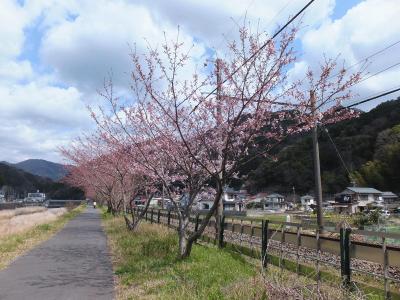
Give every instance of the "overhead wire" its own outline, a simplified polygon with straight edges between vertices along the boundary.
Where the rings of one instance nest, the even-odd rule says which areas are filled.
[[[390,44],[383,48],[367,56],[353,64],[346,68],[348,70],[349,70],[358,65],[362,63],[362,62],[366,62],[371,58],[376,56],[397,45],[400,44],[400,40],[399,40],[395,42],[391,44]],[[341,73],[337,73],[329,77],[329,79],[335,77],[339,75]]]
[[[249,62],[255,58],[258,53],[262,50],[273,40],[281,33],[295,20],[316,0],[311,0],[288,21],[280,29],[276,31],[274,35],[270,38],[256,51],[250,56],[241,64],[231,73],[230,73],[228,77],[221,82],[220,85],[222,85],[228,81],[230,76],[231,77],[236,74],[239,70]],[[207,99],[211,95],[216,92],[219,87],[217,86],[203,98],[203,100]],[[193,113],[197,108],[200,104],[199,102],[192,110],[191,113]]]
[[[323,125],[322,125],[324,128],[324,130],[333,146],[344,168],[347,172],[350,177],[351,175],[351,173],[348,168],[337,146],[333,140],[327,128]]]
[[[393,64],[388,67],[386,67],[386,68],[375,73],[359,81],[353,85],[352,86],[360,84],[360,83],[365,81],[384,72],[385,72],[395,67],[400,65],[400,62],[396,62],[398,63]]]
[[[338,111],[356,106],[373,100],[389,95],[400,91],[400,87],[387,91],[382,93],[375,96],[368,97],[368,98],[351,104],[349,105],[343,106],[337,109],[336,111]]]

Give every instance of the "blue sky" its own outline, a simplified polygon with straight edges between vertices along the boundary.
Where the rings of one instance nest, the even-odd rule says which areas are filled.
[[[97,92],[108,73],[112,70],[115,85],[123,96],[129,94],[129,45],[136,44],[140,51],[146,44],[144,39],[153,44],[158,44],[163,36],[163,31],[174,34],[179,24],[184,42],[193,43],[193,68],[212,54],[214,49],[224,53],[224,33],[228,39],[236,38],[235,21],[241,23],[246,12],[246,19],[270,33],[304,5],[306,0],[277,1],[269,0],[222,0],[217,2],[210,0],[156,0],[152,1],[138,0],[97,0],[95,7],[92,0],[1,0],[0,5],[0,38],[3,42],[0,51],[0,119],[8,121],[0,127],[0,159],[15,162],[30,158],[42,158],[61,162],[57,147],[68,144],[75,136],[94,128],[85,106],[96,104],[99,99]],[[335,57],[339,54],[347,63],[351,64],[397,40],[400,28],[398,0],[316,0],[303,17],[302,29],[295,44],[301,55],[291,71],[293,77],[302,77],[307,66],[315,66],[324,56]],[[359,85],[356,90],[360,98],[397,86],[396,79],[400,75],[399,68],[394,68]],[[372,74],[400,60],[400,44],[369,62],[368,71]],[[377,104],[380,100],[361,107],[367,110]]]

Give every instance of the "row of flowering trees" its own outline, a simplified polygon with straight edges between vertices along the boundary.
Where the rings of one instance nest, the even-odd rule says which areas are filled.
[[[134,101],[130,102],[114,96],[112,81],[107,82],[101,95],[105,100],[105,104],[91,111],[97,126],[96,132],[78,139],[68,147],[61,149],[70,166],[70,174],[67,179],[71,184],[84,188],[86,193],[105,200],[110,212],[123,212],[129,229],[136,229],[141,218],[132,219],[125,214],[127,206],[132,206],[132,200],[139,196],[146,197],[146,208],[155,193],[164,192],[178,216],[179,256],[183,258],[189,256],[193,244],[203,232],[209,221],[220,205],[224,186],[236,177],[241,166],[258,155],[267,156],[272,148],[288,136],[308,130],[319,123],[330,123],[353,116],[351,111],[337,109],[343,101],[352,97],[349,88],[360,80],[360,72],[349,74],[345,68],[339,68],[334,60],[325,60],[315,72],[309,70],[301,80],[289,79],[289,72],[296,60],[293,44],[297,31],[293,29],[285,32],[275,41],[266,39],[264,35],[251,33],[248,28],[241,28],[239,40],[228,43],[227,52],[222,58],[217,58],[211,71],[190,71],[193,60],[187,46],[179,40],[165,40],[159,50],[149,47],[144,55],[135,51],[131,55],[133,65],[131,89]],[[204,193],[213,198],[213,204],[196,231],[189,227],[189,218],[198,200]]]

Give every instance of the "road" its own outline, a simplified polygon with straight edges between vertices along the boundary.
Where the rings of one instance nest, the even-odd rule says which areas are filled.
[[[50,239],[36,247],[24,255],[20,257],[7,268],[0,272],[0,300],[33,299],[55,299],[59,300],[70,299],[113,299],[114,293],[113,274],[110,256],[107,250],[106,237],[102,229],[99,210],[89,208],[69,222],[63,229]]]

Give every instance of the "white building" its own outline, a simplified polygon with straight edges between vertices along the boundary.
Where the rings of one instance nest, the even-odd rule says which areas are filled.
[[[287,208],[287,204],[285,201],[285,197],[282,195],[276,193],[272,193],[272,194],[267,195],[264,200],[264,210],[272,211],[277,212],[282,212],[286,210]]]
[[[300,198],[301,206],[301,210],[306,211],[311,211],[313,206],[316,204],[313,196],[309,195],[305,195],[301,197]]]
[[[24,200],[27,202],[44,202],[46,199],[46,194],[44,193],[40,193],[39,190],[35,193],[28,193],[27,197]]]
[[[381,199],[382,192],[373,188],[365,187],[348,187],[339,194],[336,195],[334,207],[337,212],[342,213],[340,212],[353,213],[365,211],[368,206],[375,206],[380,203]]]
[[[222,195],[223,207],[225,211],[244,211],[244,205],[247,195],[247,190],[235,190],[229,187],[225,187]],[[212,193],[208,194],[203,193],[199,198],[197,202],[197,208],[203,210],[207,210],[211,208],[214,202],[214,196]]]
[[[273,212],[282,212],[286,210],[288,205],[287,204],[284,196],[276,193],[273,193],[269,194],[264,192],[260,192],[260,193],[250,197],[246,204],[247,208],[251,209],[259,209],[268,211]]]

